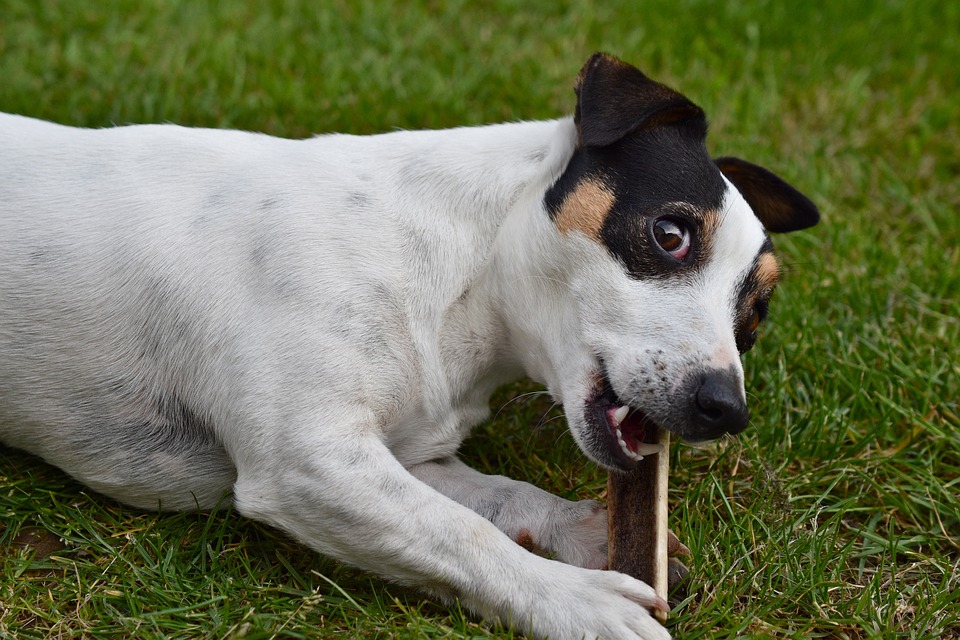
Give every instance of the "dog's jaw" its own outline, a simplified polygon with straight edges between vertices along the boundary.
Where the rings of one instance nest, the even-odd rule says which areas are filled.
[[[659,445],[643,442],[653,422],[640,410],[633,409],[619,398],[614,391],[602,368],[592,376],[594,380],[593,392],[586,402],[584,412],[585,421],[592,430],[603,435],[612,461],[622,468],[629,468],[645,456],[654,454],[662,450]]]

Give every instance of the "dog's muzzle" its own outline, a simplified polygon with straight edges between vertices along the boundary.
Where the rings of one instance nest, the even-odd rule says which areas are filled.
[[[590,440],[595,447],[593,453],[599,461],[610,466],[629,469],[645,456],[658,452],[660,447],[647,441],[653,433],[652,426],[657,425],[691,442],[712,440],[728,434],[737,434],[745,429],[749,421],[749,413],[744,400],[740,378],[737,371],[732,369],[703,371],[688,377],[675,393],[658,407],[658,414],[629,406],[617,395],[605,373],[600,373],[591,396],[586,402],[585,417],[592,432]]]

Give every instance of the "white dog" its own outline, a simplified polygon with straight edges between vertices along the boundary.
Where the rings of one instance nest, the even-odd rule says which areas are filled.
[[[596,502],[567,502],[524,483],[480,474],[457,460],[456,451],[470,428],[488,416],[488,395],[501,383],[525,375],[543,383],[565,410],[571,431],[584,453],[601,465],[626,469],[651,449],[639,444],[645,424],[656,423],[689,440],[741,431],[748,421],[739,354],[751,346],[779,273],[767,232],[801,229],[818,221],[814,204],[770,172],[739,160],[707,157],[704,114],[692,102],[612,57],[596,54],[578,76],[576,117],[550,121],[368,136],[329,135],[295,141],[242,132],[147,125],[85,131],[7,114],[0,119],[0,441],[41,456],[99,492],[143,509],[211,509],[227,495],[241,514],[278,527],[319,552],[447,599],[541,638],[667,638],[647,609],[666,606],[645,583],[606,570],[606,514]],[[548,560],[519,546],[518,538],[550,553]]]

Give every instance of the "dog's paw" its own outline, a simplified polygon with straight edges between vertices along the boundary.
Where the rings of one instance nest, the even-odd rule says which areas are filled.
[[[566,563],[585,568],[602,569],[608,567],[608,513],[603,504],[590,500],[575,502],[564,502],[559,505],[553,516],[548,537],[540,543],[525,538],[516,540],[528,548]],[[690,571],[675,556],[690,556],[691,552],[672,531],[668,531],[668,556],[672,558],[670,576],[670,590],[683,585]]]
[[[687,597],[690,585],[689,570],[682,562],[675,557],[670,557],[668,564],[668,601],[671,607],[675,606]]]
[[[553,515],[547,541],[548,548],[553,552],[553,558],[575,566],[592,569],[603,569],[607,567],[608,559],[608,518],[607,511],[601,503],[591,500],[560,503]]]
[[[692,555],[690,549],[680,541],[672,530],[668,530],[667,550],[669,558],[682,555],[684,556],[688,556]]]
[[[667,610],[667,604],[646,584],[620,573],[608,571],[591,571],[569,566],[558,572],[551,594],[540,605],[531,619],[530,635],[541,638],[579,640],[583,638],[623,639],[628,640],[668,640],[670,636],[666,629],[650,614],[653,609]]]
[[[691,552],[677,537],[672,531],[668,531],[668,554],[669,558],[668,571],[668,584],[669,602],[671,606],[675,606],[687,596],[689,588],[689,570],[685,564],[679,560],[676,556],[690,556]]]

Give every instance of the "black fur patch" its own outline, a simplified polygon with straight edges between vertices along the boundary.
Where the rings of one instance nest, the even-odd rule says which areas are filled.
[[[704,263],[708,258],[711,234],[727,187],[705,147],[707,124],[703,111],[681,94],[650,79],[637,69],[608,55],[596,54],[590,58],[581,71],[576,83],[577,105],[575,117],[579,138],[578,146],[565,171],[545,195],[545,204],[555,222],[566,199],[584,179],[599,181],[614,195],[614,202],[600,230],[599,239],[608,250],[623,263],[631,276],[638,279],[663,277]],[[660,217],[669,217],[685,226],[691,232],[691,249],[682,261],[665,253],[654,240],[653,224]]]
[[[631,133],[625,138],[605,147],[581,147],[574,154],[565,171],[545,195],[545,205],[553,218],[557,216],[564,201],[583,179],[599,179],[615,196],[614,203],[600,231],[600,239],[606,248],[623,263],[629,275],[638,279],[664,277],[703,264],[708,258],[709,239],[704,236],[712,231],[709,218],[718,214],[726,188],[719,171],[710,158],[704,144],[705,124],[681,122]],[[656,220],[666,216],[684,224],[691,233],[691,250],[682,262],[665,253],[654,240],[653,225]]]

